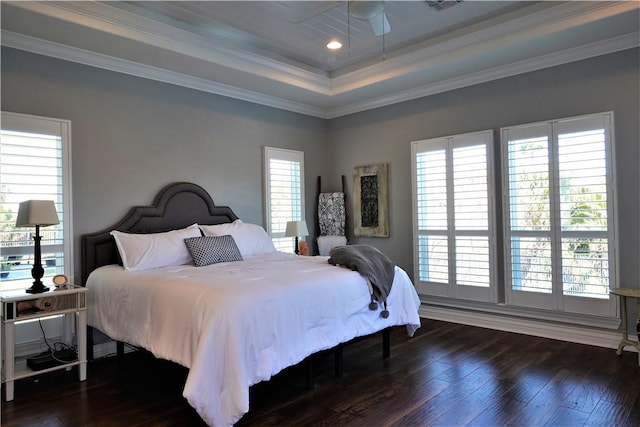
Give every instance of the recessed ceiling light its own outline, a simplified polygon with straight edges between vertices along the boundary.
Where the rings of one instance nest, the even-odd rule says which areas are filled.
[[[336,40],[332,40],[334,41],[331,41],[325,46],[329,49],[334,50],[339,49],[342,47],[342,43]]]

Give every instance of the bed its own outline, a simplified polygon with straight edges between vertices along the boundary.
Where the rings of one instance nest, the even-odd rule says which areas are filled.
[[[145,348],[157,357],[183,365],[189,370],[183,395],[208,425],[232,425],[249,410],[249,387],[262,381],[318,352],[334,348],[355,338],[379,332],[394,326],[404,326],[411,336],[420,325],[418,310],[420,302],[412,283],[405,271],[396,266],[391,291],[387,298],[388,318],[381,316],[381,308],[372,311],[370,291],[366,280],[357,272],[329,264],[326,257],[306,257],[275,251],[262,227],[242,222],[229,207],[215,205],[208,192],[196,184],[181,182],[168,185],[159,192],[151,206],[133,207],[121,221],[97,233],[86,234],[81,237],[82,282],[88,287],[88,324],[115,340]],[[177,239],[187,243],[190,260],[178,260],[185,250],[158,239]],[[136,238],[155,250],[141,249]],[[185,233],[194,233],[194,226],[198,234],[182,239]]]

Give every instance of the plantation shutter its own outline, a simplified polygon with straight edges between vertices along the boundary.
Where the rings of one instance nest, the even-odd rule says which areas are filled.
[[[272,238],[275,246],[278,250],[293,252],[294,239],[290,237],[284,237],[287,221],[303,220],[303,186],[302,182],[303,172],[303,159],[304,153],[297,151],[277,149],[265,147],[265,157],[266,201],[267,231]]]
[[[2,284],[3,289],[26,287],[32,282],[31,272],[34,251],[33,228],[16,228],[15,223],[20,202],[32,199],[37,200],[52,200],[55,204],[60,223],[53,226],[42,227],[40,231],[41,235],[42,264],[45,269],[44,279],[60,273],[72,277],[70,190],[70,169],[68,165],[70,157],[70,125],[68,121],[64,121],[10,113],[2,113],[2,126],[0,142],[0,230],[2,267],[3,271]]]
[[[611,114],[605,113],[538,124],[526,125],[503,129],[502,134],[505,187],[506,246],[508,263],[506,276],[509,284],[506,295],[509,304],[587,314],[610,316],[615,315],[615,308],[609,297],[612,276],[615,272],[613,255],[615,236],[610,221],[614,206],[612,199],[613,178],[611,160]]]
[[[495,284],[492,280],[495,273],[495,244],[493,200],[490,191],[492,185],[491,152],[492,131],[485,131],[476,133],[412,142],[414,200],[414,255],[416,281],[421,293],[485,301],[495,301]]]

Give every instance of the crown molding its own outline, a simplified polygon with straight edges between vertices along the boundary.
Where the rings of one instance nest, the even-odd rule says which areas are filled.
[[[636,10],[640,7],[633,2],[615,2],[607,3],[585,2],[569,2],[494,24],[486,28],[477,29],[439,42],[400,56],[332,78],[332,95],[337,95],[386,80],[396,78],[436,65],[481,52],[494,52],[501,48],[555,33],[600,20],[604,18]]]
[[[27,1],[11,3],[13,6],[84,27],[114,35],[169,51],[196,58],[228,68],[271,79],[324,95],[330,95],[330,83],[326,73],[314,72],[225,44],[224,42],[213,43],[208,38],[155,21],[151,20],[111,6],[106,2],[68,2]]]
[[[482,51],[492,52],[499,48],[582,25],[639,8],[635,2],[567,2],[500,22],[484,28],[475,28],[451,38],[444,38],[439,42],[372,65],[333,77],[321,72],[311,72],[302,67],[286,63],[228,45],[222,41],[212,44],[211,39],[143,17],[105,3],[89,2],[16,2],[14,6],[63,21],[191,57],[230,69],[239,71],[328,97],[345,94],[357,89],[391,79],[402,78],[407,75],[431,66],[443,64]]]
[[[400,92],[342,106],[328,110],[326,115],[329,119],[407,101],[474,85],[568,63],[629,49],[640,46],[640,33],[637,32],[577,47],[493,68],[479,72],[471,73],[462,76],[425,85]]]
[[[330,119],[419,98],[537,70],[615,52],[640,46],[640,33],[634,33],[510,64],[475,73],[470,74],[367,100],[333,108],[321,108],[259,93],[171,71],[76,48],[3,30],[1,34],[1,45],[42,55],[90,66],[180,86],[307,115],[326,119]]]
[[[8,47],[111,71],[176,85],[267,106],[312,116],[326,118],[326,110],[309,105],[295,102],[236,87],[176,72],[105,55],[3,30],[0,34],[2,45]]]
[[[623,13],[640,9],[640,4],[633,2],[569,2],[503,21],[484,28],[468,28],[452,37],[434,41],[420,49],[335,77],[315,73],[249,52],[235,49],[222,43],[212,43],[203,37],[153,21],[103,3],[87,2],[17,2],[17,7],[41,14],[85,28],[103,32],[198,59],[219,67],[244,73],[248,76],[259,76],[268,86],[270,82],[281,84],[290,94],[280,96],[274,87],[265,86],[265,91],[245,88],[172,70],[37,38],[2,29],[0,42],[4,46],[117,72],[154,80],[324,119],[329,119],[490,81],[640,46],[640,35],[636,32],[518,61],[505,59],[482,71],[470,70],[464,74],[427,83],[430,68],[452,66],[458,61],[484,53],[497,53],[519,41],[529,42],[541,35],[549,35]]]

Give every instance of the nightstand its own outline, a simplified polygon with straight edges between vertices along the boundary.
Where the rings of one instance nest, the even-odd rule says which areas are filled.
[[[53,288],[49,291],[32,295],[22,290],[8,291],[0,293],[2,333],[4,352],[3,362],[2,379],[5,384],[6,402],[14,399],[14,381],[16,380],[78,365],[80,382],[86,380],[87,321],[86,312],[86,295],[87,289],[80,286],[68,285],[61,288]],[[54,366],[39,366],[36,371],[27,366],[27,358],[34,358],[30,356],[23,358],[15,358],[15,325],[25,321],[37,319],[55,315],[73,315],[75,319],[75,332],[77,343],[77,360],[65,362],[56,361]]]

